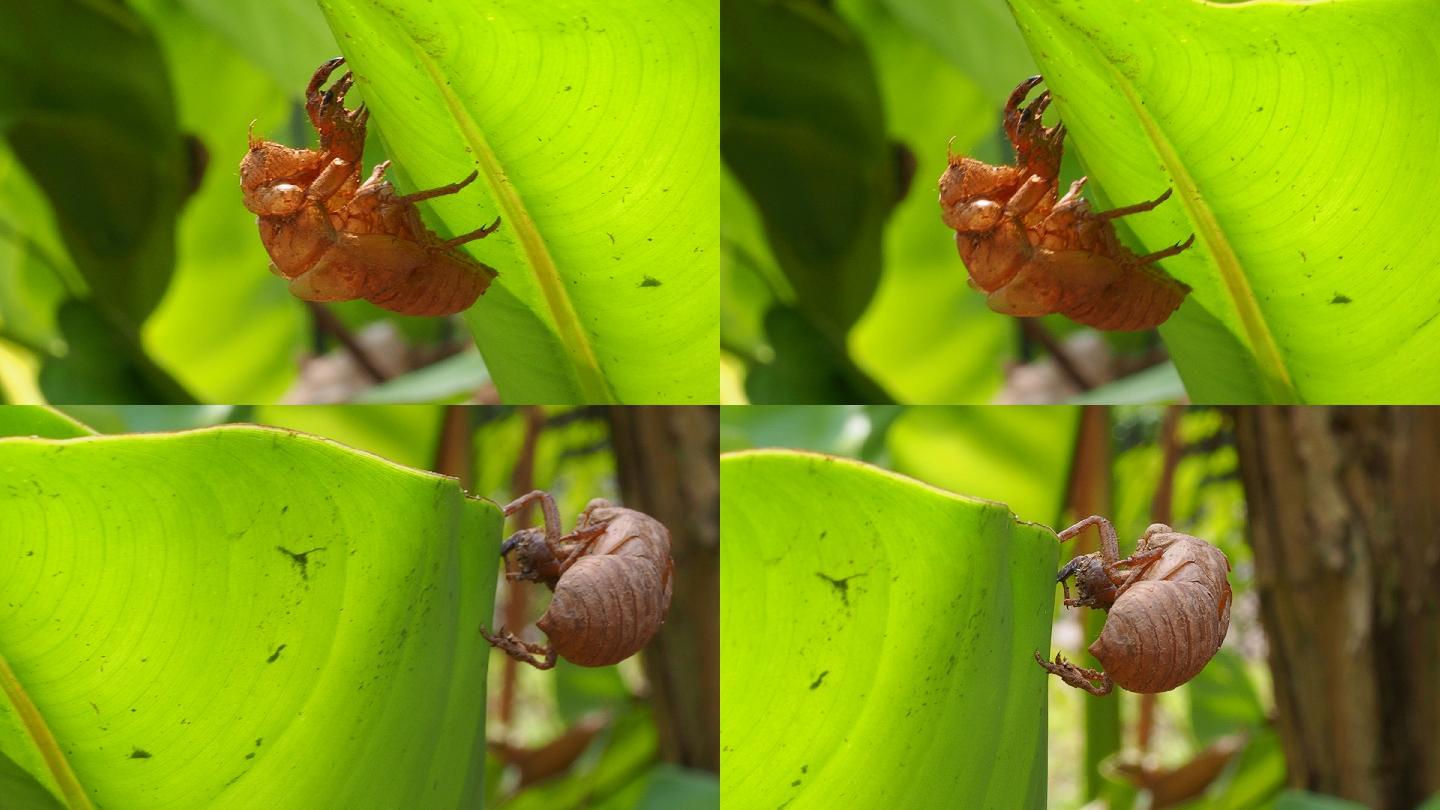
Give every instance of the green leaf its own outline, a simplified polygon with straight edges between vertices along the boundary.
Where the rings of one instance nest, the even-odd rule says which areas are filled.
[[[1336,797],[1327,795],[1292,789],[1282,792],[1278,797],[1273,806],[1273,810],[1365,810],[1365,805]]]
[[[124,4],[79,2],[75,0],[24,0],[7,10],[7,23],[0,32],[0,125],[16,156],[49,199],[68,250],[106,317],[124,332],[135,330],[154,307],[168,284],[174,256],[174,224],[183,191],[186,159],[176,127],[174,105],[161,52],[145,23]]]
[[[456,402],[470,399],[490,378],[482,358],[475,351],[465,351],[372,387],[359,394],[353,401],[359,403],[406,403],[448,401]]]
[[[329,45],[293,85],[277,85],[227,41],[200,24],[189,10],[170,0],[146,0],[146,15],[160,39],[177,99],[182,127],[208,152],[208,167],[195,194],[189,198],[178,223],[176,272],[166,296],[141,332],[149,356],[179,379],[202,401],[226,403],[261,403],[279,400],[296,376],[296,357],[307,336],[304,308],[268,269],[270,260],[260,240],[253,215],[242,207],[235,167],[246,151],[245,131],[251,120],[281,120],[297,105],[307,77],[319,61],[334,55],[335,46],[320,22]],[[295,39],[297,28],[276,21],[251,32],[257,40]],[[234,9],[259,8],[257,3],[238,3]],[[295,47],[295,53],[303,54],[311,49]]]
[[[884,102],[885,122],[891,136],[907,148],[917,167],[908,192],[895,209],[884,233],[885,273],[870,305],[849,336],[853,360],[901,401],[920,403],[978,402],[990,399],[1002,383],[1003,364],[1017,348],[1015,319],[989,312],[984,297],[971,289],[953,240],[940,223],[934,184],[946,166],[946,141],[958,152],[971,153],[997,130],[1004,91],[994,94],[982,93],[973,76],[961,72],[943,57],[970,36],[986,40],[983,61],[997,65],[1028,61],[1022,47],[1018,56],[997,45],[1005,40],[992,12],[973,14],[974,3],[946,3],[944,9],[911,2],[853,3],[849,15],[874,60]],[[954,15],[965,17],[967,33],[941,51],[934,42],[940,21]],[[997,19],[1018,39],[1009,16]],[[1022,71],[1009,73],[1012,85]]]
[[[944,796],[974,807],[1042,807],[1046,799],[1046,675],[1032,656],[1048,647],[1058,546],[1049,530],[1017,521],[1004,505],[957,496],[861,463],[794,451],[751,451],[722,456],[721,629],[722,793],[738,807],[932,807]]]
[[[891,425],[886,440],[897,471],[939,487],[1008,503],[1020,517],[1040,522],[1058,521],[1063,510],[1080,409],[1062,406],[1008,407],[953,406],[909,408]]]
[[[721,11],[725,33],[721,57],[723,62],[722,145],[725,162],[750,195],[764,219],[769,244],[814,326],[839,343],[872,297],[881,269],[881,229],[897,195],[897,158],[885,136],[880,98],[873,69],[861,43],[838,16],[818,3],[796,0],[765,2],[758,0],[722,0]]]
[[[186,433],[54,440],[0,439],[0,560],[4,702],[0,702],[0,752],[58,795],[107,807],[478,806],[484,750],[485,646],[474,630],[491,610],[502,516],[494,504],[466,498],[454,480],[406,468],[319,438],[266,428],[233,426]]]
[[[47,400],[52,402],[93,404],[110,403],[185,403],[194,401],[192,397],[151,360],[141,347],[137,336],[127,327],[119,327],[106,314],[105,307],[96,300],[70,299],[57,311],[57,322],[66,342],[66,351],[61,357],[46,357],[38,379]]]
[[[0,437],[31,436],[55,439],[75,438],[95,434],[89,427],[58,411],[47,407],[28,405],[0,406]]]
[[[720,795],[718,781],[713,774],[679,767],[662,762],[653,768],[649,777],[649,784],[642,801],[636,806],[638,810],[711,810],[720,806]]]
[[[1265,715],[1257,694],[1245,673],[1244,662],[1239,656],[1222,648],[1197,676],[1189,684],[1191,726],[1198,742],[1203,746],[1227,734],[1263,726]]]
[[[746,392],[751,401],[765,403],[826,404],[835,403],[886,403],[890,397],[853,364],[835,338],[821,330],[799,310],[776,304],[765,314],[764,323],[768,342],[774,349],[774,362],[751,366],[746,379]]]
[[[470,190],[426,203],[451,234],[470,231],[501,215],[500,231],[466,247],[501,275],[467,315],[485,362],[506,402],[714,402],[718,397],[718,160],[718,18],[706,0],[648,0],[620,4],[493,2],[483,5],[323,0],[321,6],[366,98],[389,155],[417,187],[438,187],[478,170],[481,178]]]
[[[1166,362],[1114,381],[1074,397],[1071,401],[1076,404],[1104,404],[1108,405],[1141,404],[1178,401],[1186,396],[1184,385],[1173,363]]]
[[[1431,402],[1440,397],[1440,321],[1435,317],[1440,298],[1440,233],[1403,190],[1440,186],[1440,163],[1428,159],[1440,121],[1440,96],[1434,83],[1415,79],[1440,73],[1430,1],[1214,4],[1164,0],[1139,4],[1120,0],[1045,0],[1010,4],[1087,168],[1109,202],[1123,204],[1153,197],[1166,186],[1175,187],[1174,201],[1126,221],[1147,248],[1157,249],[1195,232],[1197,246],[1164,265],[1195,290],[1162,331],[1192,400],[1202,402]]]

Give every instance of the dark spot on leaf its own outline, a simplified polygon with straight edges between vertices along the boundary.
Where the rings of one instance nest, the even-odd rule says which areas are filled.
[[[152,755],[148,752],[142,749],[134,748],[129,758],[134,759],[146,759],[151,758]]]
[[[637,286],[641,287],[657,287],[662,285],[662,282],[650,276],[647,275],[643,277],[643,281]]]
[[[1336,293],[1329,303],[1334,304],[1347,304],[1352,302],[1352,299],[1340,293]]]
[[[302,552],[296,553],[277,545],[276,549],[291,559],[291,561],[299,570],[303,579],[308,580],[308,555],[318,551],[326,550],[324,547],[315,548]]]
[[[848,593],[849,581],[864,574],[857,574],[838,579],[830,577],[821,572],[817,572],[818,577],[832,585],[839,594],[844,605],[848,606]]]
[[[800,785],[801,784],[801,780],[796,780],[791,783],[791,787],[796,787]]]
[[[821,684],[828,673],[828,670],[821,672],[814,682],[808,687],[812,690],[818,689]]]
[[[283,649],[285,649],[286,645],[282,643],[276,649],[267,659],[267,663],[273,663],[278,660]],[[257,739],[257,745],[260,743]]]
[[[244,758],[247,760],[253,759],[255,755],[254,751],[246,754]]]

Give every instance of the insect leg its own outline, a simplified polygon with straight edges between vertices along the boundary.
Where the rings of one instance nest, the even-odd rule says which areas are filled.
[[[306,197],[317,202],[324,202],[334,195],[342,187],[352,174],[354,167],[351,163],[341,158],[334,158],[321,172],[306,190]]]
[[[1068,191],[1057,203],[1056,208],[1074,204],[1083,200],[1081,194],[1083,187],[1089,179],[1083,176],[1072,183]]]
[[[553,498],[547,491],[535,490],[519,497],[505,506],[502,512],[507,516],[512,515],[527,505],[537,500],[540,502],[544,519],[547,543],[553,546],[560,539],[560,520],[558,508]]]
[[[1095,214],[1098,219],[1111,219],[1142,212],[1150,211],[1169,198],[1173,190],[1167,188],[1160,196],[1152,200]]]
[[[544,670],[554,668],[558,655],[552,646],[528,643],[503,630],[499,635],[493,635],[481,626],[480,633],[491,645],[501,650],[514,659],[531,665],[538,669]],[[544,658],[536,658],[537,654]]]
[[[1127,567],[1131,569],[1122,581],[1116,583],[1122,590],[1141,578],[1153,563],[1161,558],[1166,551],[1167,547],[1157,547],[1140,551],[1115,563],[1115,567]]]
[[[435,188],[397,197],[400,201],[411,203],[458,192],[475,180],[478,176],[478,171],[472,171],[467,177],[458,182]]]
[[[322,64],[315,73],[306,88],[306,110],[317,131],[321,128],[320,110],[322,102],[322,95],[319,89],[329,77],[344,61],[343,57],[337,57]]]
[[[1180,253],[1190,247],[1193,243],[1195,238],[1193,233],[1188,239],[1183,242],[1164,249],[1141,257],[1135,262],[1136,266],[1149,264]]]
[[[445,241],[444,244],[449,247],[457,246],[466,242],[484,238],[497,230],[502,220],[497,216],[496,220],[490,224],[474,231],[461,235]]]
[[[1023,112],[1019,106],[1029,92],[1043,80],[1041,76],[1037,75],[1028,78],[1018,85],[1007,100],[1005,107],[1004,120],[1004,128],[1012,143],[1016,141],[1018,134],[1018,130]]]
[[[1038,175],[1031,175],[1009,199],[1005,204],[1005,214],[1012,217],[1022,216],[1036,207],[1043,199],[1049,187],[1049,182],[1044,178]]]
[[[1113,683],[1106,674],[1097,670],[1080,667],[1063,659],[1061,654],[1057,652],[1054,662],[1047,661],[1035,650],[1035,658],[1039,664],[1049,672],[1061,678],[1066,684],[1082,689],[1096,696],[1107,695],[1113,688]],[[1099,680],[1100,684],[1092,683]]]
[[[1110,521],[1100,516],[1089,516],[1057,534],[1060,541],[1068,540],[1077,536],[1087,527],[1098,524],[1101,538],[1101,549],[1103,561],[1113,564],[1119,559],[1118,538],[1113,525]]]
[[[360,187],[357,191],[371,188],[383,182],[383,176],[391,164],[391,161],[387,160],[376,165],[372,171],[371,175]]]

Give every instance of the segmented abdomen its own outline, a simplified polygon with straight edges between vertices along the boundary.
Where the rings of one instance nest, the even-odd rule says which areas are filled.
[[[630,555],[597,555],[582,557],[560,578],[546,613],[537,622],[559,654],[571,662],[585,666],[603,666],[616,663],[632,655],[649,642],[661,625],[671,599],[671,562],[664,571],[648,558]]]
[[[1220,596],[1198,582],[1148,581],[1136,582],[1126,590],[1110,610],[1102,633],[1089,649],[1115,683],[1132,692],[1149,693],[1168,691],[1188,680],[1200,671],[1219,648],[1228,628],[1228,610],[1217,620]]]

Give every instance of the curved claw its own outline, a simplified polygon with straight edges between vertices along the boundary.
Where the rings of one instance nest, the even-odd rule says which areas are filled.
[[[337,57],[322,64],[312,77],[306,89],[305,109],[319,137],[321,148],[331,157],[338,157],[357,165],[363,151],[366,125],[369,115],[363,104],[352,111],[345,108],[344,98],[355,82],[354,72],[347,72],[327,90],[320,89],[339,66],[345,62],[344,57]]]
[[[1113,683],[1107,674],[1099,671],[1078,666],[1066,660],[1057,652],[1053,663],[1045,659],[1037,649],[1034,653],[1035,660],[1050,673],[1060,677],[1066,684],[1086,691],[1097,696],[1104,696],[1113,690]]]
[[[1016,152],[1018,165],[1028,174],[1037,175],[1053,183],[1059,172],[1060,156],[1064,129],[1060,124],[1048,129],[1042,126],[1041,117],[1054,99],[1048,88],[1026,107],[1020,106],[1030,91],[1042,81],[1042,76],[1033,76],[1021,82],[1007,100],[1004,118],[1004,128]]]
[[[321,112],[323,100],[320,88],[340,65],[344,63],[344,57],[335,57],[321,64],[312,77],[306,88],[306,96],[305,107],[313,125],[319,130],[321,126]]]
[[[336,81],[326,93],[327,100],[332,100],[336,102],[343,102],[344,94],[352,87],[354,80],[353,72],[347,72],[340,79]]]

